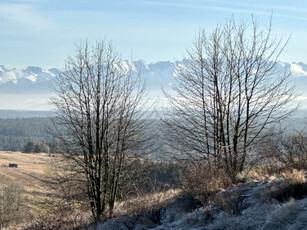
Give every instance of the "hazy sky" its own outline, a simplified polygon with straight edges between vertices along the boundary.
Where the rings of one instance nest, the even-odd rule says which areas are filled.
[[[281,61],[302,61],[307,63],[307,0],[301,0],[181,0],[50,0],[0,0],[0,64],[10,68],[16,67],[21,68],[31,65],[36,66],[61,68],[67,55],[73,52],[74,44],[85,39],[92,41],[104,38],[112,39],[118,50],[122,53],[124,58],[136,60],[143,59],[149,62],[155,62],[161,60],[168,60],[172,61],[183,58],[186,49],[192,46],[193,39],[201,27],[209,31],[218,24],[222,24],[225,20],[233,15],[236,20],[249,19],[253,13],[260,23],[267,25],[271,14],[273,13],[273,25],[274,33],[288,37],[292,32],[292,37],[286,49],[281,57]]]

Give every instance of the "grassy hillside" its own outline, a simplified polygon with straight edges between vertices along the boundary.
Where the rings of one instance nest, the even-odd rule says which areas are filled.
[[[1,202],[0,211],[1,215],[0,224],[0,228],[10,227],[12,229],[17,229],[20,224],[23,225],[30,223],[37,219],[39,214],[49,210],[44,208],[44,202],[58,196],[56,192],[48,187],[44,181],[46,175],[50,175],[54,170],[52,162],[59,157],[48,156],[48,154],[27,154],[18,152],[0,151],[0,198]],[[17,164],[18,168],[9,167],[9,164]]]
[[[43,177],[47,172],[51,170],[50,162],[54,159],[46,154],[26,154],[19,152],[10,152],[0,151],[0,165],[1,163],[0,172],[0,184],[4,186],[16,186],[22,190],[26,192],[47,192],[44,186],[42,181]],[[9,163],[14,163],[18,164],[18,168],[12,168],[8,167]]]

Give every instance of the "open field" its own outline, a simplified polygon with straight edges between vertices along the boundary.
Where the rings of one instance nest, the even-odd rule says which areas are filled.
[[[44,182],[44,178],[46,178],[54,172],[55,167],[53,163],[58,157],[47,156],[49,155],[44,153],[38,154],[32,154],[17,152],[0,151],[0,185],[1,197],[3,204],[0,208],[0,212],[6,214],[3,214],[0,224],[0,228],[19,229],[19,228],[35,222],[40,216],[50,212],[51,209],[46,207],[47,201],[51,201],[53,198],[57,200],[58,195],[55,191],[48,188]],[[13,167],[9,167],[9,164],[18,164],[17,168]]]
[[[0,185],[5,187],[10,186],[15,186],[24,191],[25,192],[38,192],[43,193],[47,191],[42,181],[44,175],[48,174],[52,169],[51,163],[54,158],[49,156],[43,153],[39,154],[32,154],[17,152],[10,152],[0,151]],[[9,163],[14,163],[18,164],[18,168],[12,168],[8,167]]]

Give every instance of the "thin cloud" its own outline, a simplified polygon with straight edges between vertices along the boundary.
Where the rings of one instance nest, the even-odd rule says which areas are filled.
[[[226,4],[240,6],[252,7],[257,8],[266,9],[273,10],[271,9],[278,10],[283,10],[288,12],[291,11],[298,13],[307,13],[307,9],[303,7],[298,8],[300,7],[282,6],[268,5],[260,4],[246,3],[231,1],[217,1],[215,2]]]
[[[159,5],[177,7],[188,8],[205,9],[217,11],[237,13],[247,13],[251,14],[252,13],[267,14],[260,11],[247,10],[245,9],[231,8],[215,6],[205,6],[189,4],[181,3],[160,2],[149,1],[144,1],[144,3],[152,5]]]
[[[44,17],[32,7],[30,5],[20,4],[0,4],[0,18],[14,25],[23,26],[29,27],[29,28],[37,30],[42,30],[48,28],[49,28],[54,25],[53,24],[48,18]]]
[[[265,12],[257,10],[240,8],[227,7],[213,6],[205,6],[192,4],[180,3],[161,2],[147,1],[146,0],[143,2],[152,5],[159,5],[177,7],[188,8],[199,9],[203,9],[222,12],[238,13],[253,14],[268,16],[272,15],[272,11],[268,12]],[[274,17],[286,18],[298,20],[307,21],[307,17],[295,16],[290,15],[286,14],[277,14],[273,13]],[[265,8],[269,10],[273,10],[268,7],[266,7],[262,5],[257,8]],[[245,4],[245,6],[253,6],[255,5],[251,5]],[[224,1],[223,1],[219,1],[217,2],[224,3]],[[296,10],[296,8],[292,8],[292,10]],[[236,3],[231,3],[234,4],[238,4]],[[303,10],[300,12],[304,12]]]

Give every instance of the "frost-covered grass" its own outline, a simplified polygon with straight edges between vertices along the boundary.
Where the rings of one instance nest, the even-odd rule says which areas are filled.
[[[180,189],[171,189],[164,192],[159,192],[157,193],[140,195],[136,197],[127,200],[116,204],[114,210],[114,215],[116,216],[131,215],[137,215],[143,212],[145,212],[153,210],[166,205],[169,203],[182,192],[181,191]]]
[[[155,223],[145,221],[146,216],[131,217],[127,219],[120,219],[111,221],[100,225],[98,229],[130,229],[124,224],[128,224],[133,229],[146,229],[163,230],[161,229],[180,230],[189,229],[196,230],[200,229],[211,230],[222,230],[226,229],[233,230],[242,230],[251,229],[262,230],[266,229],[279,230],[285,229],[296,230],[302,230],[307,229],[307,188],[305,172],[296,170],[287,172],[280,176],[273,176],[262,179],[255,180],[239,184],[224,191],[219,192],[215,198],[207,203],[204,207],[200,207],[194,206],[193,210],[183,209],[182,204],[187,205],[187,203],[180,203],[180,200],[175,199],[165,207],[160,210],[159,215],[159,221]],[[283,199],[277,200],[279,194],[283,194]],[[132,226],[134,222],[136,225]]]

